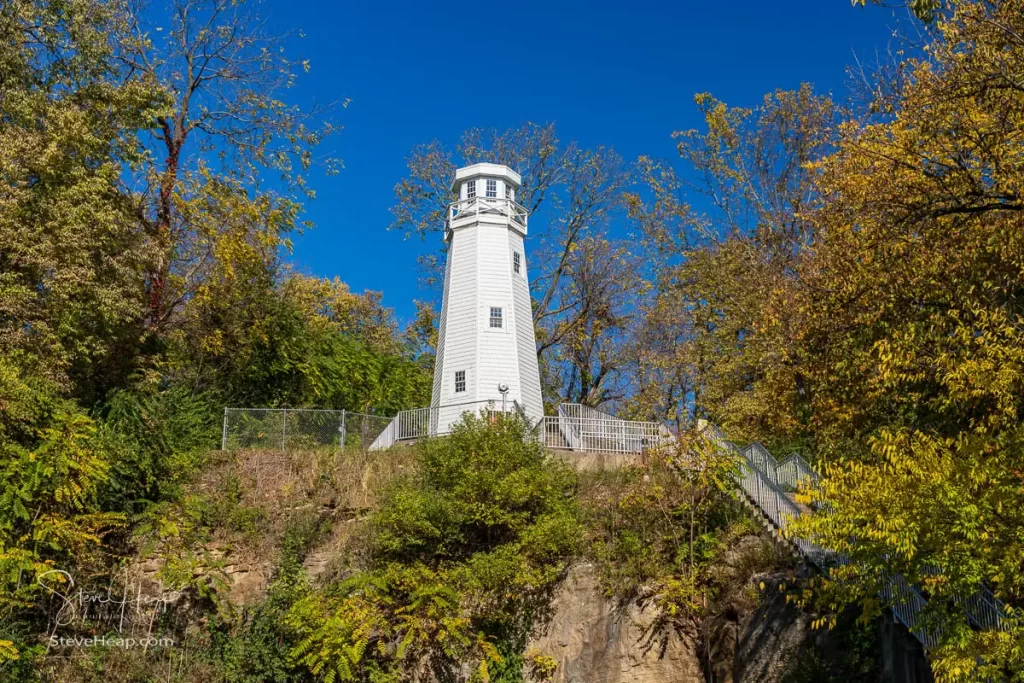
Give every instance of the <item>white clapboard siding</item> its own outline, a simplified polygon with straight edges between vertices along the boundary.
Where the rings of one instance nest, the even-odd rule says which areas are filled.
[[[477,164],[457,170],[455,183],[460,199],[449,210],[445,228],[448,250],[432,400],[432,406],[439,407],[438,426],[442,430],[461,415],[462,409],[454,404],[489,401],[499,408],[503,399],[498,386],[507,385],[506,409],[517,402],[531,419],[539,420],[543,412],[524,243],[526,231],[526,212],[513,201],[521,178],[509,168],[494,164]],[[491,307],[502,308],[502,328],[490,328]],[[466,387],[464,392],[455,392],[456,372],[465,372]],[[486,197],[487,178],[495,180],[497,197]],[[514,253],[520,254],[520,273],[514,273]],[[467,187],[470,182],[476,182],[476,197],[471,197]]]

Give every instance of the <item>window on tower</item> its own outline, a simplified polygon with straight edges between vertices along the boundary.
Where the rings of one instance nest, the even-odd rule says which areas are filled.
[[[521,255],[517,252],[513,252],[513,266],[515,274],[521,274]]]
[[[497,185],[495,179],[486,179],[486,198],[497,198]]]
[[[471,199],[476,197],[476,183],[475,179],[467,182],[467,199]]]
[[[511,187],[507,182],[504,187],[505,194],[505,198],[507,199],[511,199],[512,197],[511,195],[512,189]]]
[[[490,309],[489,328],[503,328],[503,309],[500,307],[491,307]]]
[[[463,369],[462,371],[456,371],[455,376],[454,389],[455,393],[461,393],[466,391],[466,373]]]

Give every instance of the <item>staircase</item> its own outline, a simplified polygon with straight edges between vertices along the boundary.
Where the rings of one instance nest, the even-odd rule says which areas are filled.
[[[705,438],[735,455],[741,464],[739,497],[749,507],[776,538],[784,539],[810,564],[823,571],[849,563],[847,557],[822,548],[809,540],[789,536],[785,531],[792,521],[804,514],[812,514],[811,509],[796,502],[794,492],[801,481],[818,482],[819,476],[801,456],[793,454],[779,462],[760,444],[755,443],[743,449],[728,441],[720,429],[710,423],[702,421],[697,424]],[[937,645],[941,634],[925,630],[921,624],[921,615],[928,600],[900,574],[895,574],[880,595],[890,607],[895,617],[929,650]],[[985,586],[980,584],[976,593],[960,601],[971,623],[979,629],[1006,630],[1008,626],[1007,607]]]

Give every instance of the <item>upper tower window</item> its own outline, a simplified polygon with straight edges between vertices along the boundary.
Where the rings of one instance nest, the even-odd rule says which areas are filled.
[[[495,179],[486,179],[486,198],[497,198],[497,184]]]
[[[510,185],[506,182],[504,187],[505,195],[505,199],[510,199],[512,198],[511,194],[512,190]]]
[[[471,199],[476,197],[476,180],[471,180],[467,182],[467,199]]]
[[[521,274],[521,255],[517,252],[513,252],[513,266],[515,274]]]

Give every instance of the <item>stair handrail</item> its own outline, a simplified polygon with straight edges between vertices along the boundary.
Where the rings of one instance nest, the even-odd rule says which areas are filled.
[[[769,488],[760,484],[762,495],[760,501],[747,493],[780,531],[784,529],[759,503],[763,501],[770,507],[775,504],[773,498],[780,494],[788,500],[781,487],[789,484],[790,471],[798,478],[792,484],[798,484],[801,476],[817,483],[821,477],[802,456],[793,452],[780,463],[758,442],[741,450],[726,439],[721,429],[707,421],[703,430],[712,434],[711,439],[740,455],[758,476],[769,480],[769,472],[775,472],[778,478],[768,482],[777,490],[766,497],[763,492]],[[928,602],[918,588],[908,583],[901,574],[895,573],[882,592],[894,614],[928,649],[937,645],[940,634],[925,632],[916,627],[919,614]],[[1012,610],[983,583],[979,583],[977,591],[965,598],[957,598],[969,620],[982,629],[1007,630],[1014,615]],[[793,539],[802,554],[818,567],[825,568],[830,565],[849,565],[848,557],[821,548],[812,542],[800,539]],[[797,507],[797,514],[789,516],[794,518],[801,514]],[[775,515],[785,523],[786,519]],[[757,461],[764,463],[760,468]]]
[[[698,430],[709,435],[708,439],[741,457],[741,471],[750,472],[750,476],[741,476],[739,484],[748,497],[780,532],[784,532],[790,519],[795,519],[802,514],[799,508],[767,475],[749,455],[753,453],[763,456],[757,449],[741,449],[726,439],[721,429],[707,421],[699,421]],[[922,630],[918,624],[918,617],[927,601],[917,588],[908,583],[901,575],[897,574],[889,581],[883,594],[897,619],[928,649],[938,644],[936,635]],[[849,563],[848,557],[823,548],[809,540],[797,537],[789,539],[809,563],[824,571],[833,566],[841,566]],[[779,514],[784,507],[789,515]],[[775,462],[768,452],[769,462]]]
[[[569,404],[559,404],[556,408],[558,420],[558,428],[570,449],[575,451],[582,450],[582,438],[580,421],[578,417],[570,415]]]

